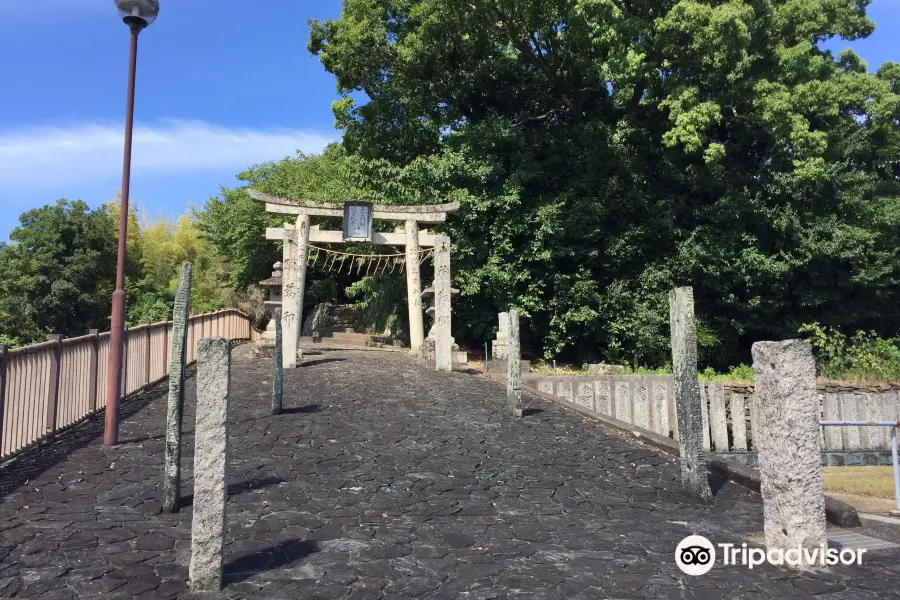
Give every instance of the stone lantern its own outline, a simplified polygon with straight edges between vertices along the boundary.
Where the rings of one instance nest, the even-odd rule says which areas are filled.
[[[438,334],[436,321],[430,329],[423,345],[417,352],[419,356],[430,361],[434,361],[435,345]],[[467,353],[461,350],[452,337],[450,339],[452,363],[459,365],[466,365],[468,361]],[[424,313],[434,319],[436,316],[436,304],[435,285],[433,282],[431,286],[422,291],[421,298],[430,298],[431,306]],[[456,297],[459,293],[458,289],[450,288],[451,297]]]
[[[283,266],[281,262],[276,262],[273,266],[273,271],[271,277],[258,283],[264,289],[268,290],[268,299],[263,303],[273,315],[274,311],[282,306]],[[270,319],[265,332],[262,335],[262,339],[275,341],[275,323],[274,318]]]

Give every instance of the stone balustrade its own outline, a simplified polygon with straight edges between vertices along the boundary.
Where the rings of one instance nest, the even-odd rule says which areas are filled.
[[[523,383],[543,393],[559,397],[593,411],[674,439],[678,439],[673,386],[674,382],[672,375],[622,375],[550,376],[523,372]],[[705,425],[704,448],[717,452],[758,451],[754,438],[756,415],[754,408],[752,385],[732,382],[700,382]],[[900,384],[876,384],[858,385],[819,381],[816,386],[822,420],[861,420],[900,421]],[[890,451],[889,428],[847,427],[819,428],[824,450],[828,452],[855,451]]]

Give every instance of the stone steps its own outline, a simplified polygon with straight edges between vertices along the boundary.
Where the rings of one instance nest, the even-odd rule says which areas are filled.
[[[340,334],[360,334],[369,335],[366,331],[357,328],[351,327],[326,327],[318,330],[325,333]]]
[[[375,349],[402,352],[409,350],[399,345],[379,343],[370,339],[366,340],[360,339],[337,339],[325,337],[324,338],[305,336],[300,338],[300,345],[307,348],[324,347],[335,349]]]
[[[305,336],[301,338],[301,342],[312,344],[329,344],[333,345],[337,344],[349,346],[370,347],[389,347],[404,348],[403,344],[399,341],[386,336],[381,336],[372,334],[355,332],[351,330],[340,329],[337,331],[323,330],[312,336]]]
[[[352,331],[359,319],[361,311],[351,305],[337,306],[332,312],[328,320],[329,325],[328,329],[349,329]]]

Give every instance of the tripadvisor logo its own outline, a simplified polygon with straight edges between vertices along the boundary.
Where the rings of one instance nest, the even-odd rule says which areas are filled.
[[[703,536],[691,535],[682,540],[678,545],[675,552],[676,565],[687,575],[698,576],[708,573],[716,562],[716,546],[721,550],[722,564],[726,566],[742,565],[752,569],[765,563],[777,566],[789,566],[796,567],[809,566],[860,565],[866,549],[843,549],[829,548],[824,544],[812,548],[800,546],[786,549],[774,548],[767,551],[761,548],[749,548],[745,542],[739,546],[729,543],[721,543],[714,546],[712,542]]]
[[[677,566],[685,573],[689,575],[696,576],[702,575],[708,573],[712,568],[715,562],[716,552],[715,548],[711,542],[705,537],[697,535],[692,535],[683,539],[678,545],[676,549],[675,556]]]

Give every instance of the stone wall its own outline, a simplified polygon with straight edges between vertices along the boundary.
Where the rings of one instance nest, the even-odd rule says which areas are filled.
[[[638,375],[547,376],[535,373],[525,373],[523,368],[523,383],[544,393],[560,397],[579,406],[674,439],[678,439],[672,375],[645,376]],[[753,385],[727,382],[700,383],[705,425],[704,448],[716,452],[740,452],[757,450],[754,435],[756,417],[753,401]],[[855,385],[831,382],[818,382],[817,387],[821,420],[900,421],[900,384]],[[824,451],[890,451],[890,430],[886,427],[819,427]]]

